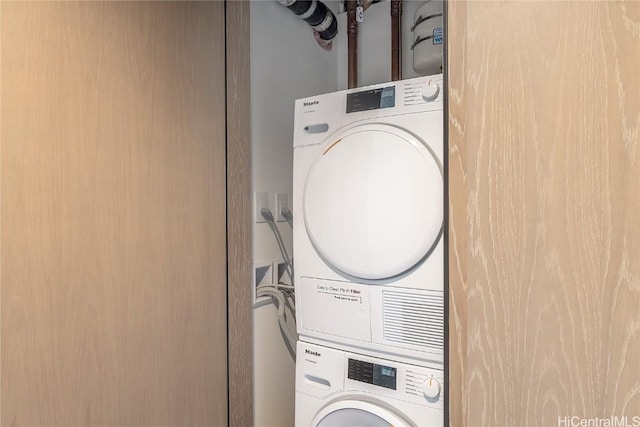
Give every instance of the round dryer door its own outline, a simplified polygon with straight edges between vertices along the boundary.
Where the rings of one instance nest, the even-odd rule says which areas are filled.
[[[411,425],[398,415],[380,406],[360,401],[340,401],[325,408],[318,414],[312,424],[313,427],[406,427]]]
[[[311,168],[305,186],[303,205],[306,229],[314,246],[323,259],[335,268],[354,277],[372,280],[381,280],[401,274],[416,265],[434,248],[440,236],[443,222],[443,181],[440,163],[427,145],[408,132],[390,125],[368,124],[352,128],[331,139]]]

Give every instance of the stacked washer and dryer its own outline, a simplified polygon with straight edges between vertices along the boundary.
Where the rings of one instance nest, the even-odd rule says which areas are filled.
[[[444,343],[443,160],[443,107],[442,74],[358,88],[299,100],[295,104],[293,204],[295,277],[298,334],[296,373],[296,425],[317,427],[358,426],[443,426]]]

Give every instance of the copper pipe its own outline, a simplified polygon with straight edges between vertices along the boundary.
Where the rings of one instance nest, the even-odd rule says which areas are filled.
[[[358,78],[357,73],[358,43],[358,24],[356,20],[356,6],[357,8],[356,0],[346,0],[347,10],[347,24],[348,46],[348,88],[355,88],[358,84],[357,82]]]
[[[402,37],[401,28],[402,4],[402,0],[391,0],[391,77],[392,81],[400,80],[402,78],[401,63],[401,35]]]

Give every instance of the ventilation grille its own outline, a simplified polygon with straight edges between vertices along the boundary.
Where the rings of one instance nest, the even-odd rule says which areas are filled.
[[[386,341],[413,345],[442,352],[444,343],[444,317],[444,301],[442,292],[432,292],[417,294],[384,291],[383,296],[383,334]]]

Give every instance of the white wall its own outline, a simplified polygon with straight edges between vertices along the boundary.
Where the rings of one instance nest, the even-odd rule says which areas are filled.
[[[251,1],[251,116],[253,192],[270,192],[270,208],[275,214],[275,202],[272,195],[276,192],[292,193],[292,169],[293,151],[292,146],[294,99],[345,89],[347,84],[346,14],[338,14],[339,33],[332,52],[326,52],[316,45],[312,31],[307,24],[274,1]],[[294,364],[283,343],[277,324],[277,314],[273,304],[254,308],[254,380],[255,424],[259,427],[284,427],[294,425]],[[365,13],[365,21],[359,29],[359,86],[389,81],[391,77],[390,52],[390,1],[371,6]],[[254,261],[266,261],[281,258],[276,242],[266,224],[254,224],[253,233]],[[415,10],[423,1],[405,1],[403,9],[403,78],[409,78],[417,76],[413,70],[410,46],[413,40],[410,30]],[[292,233],[287,223],[278,223],[288,250],[292,254]],[[332,10],[337,11],[337,1],[324,1]]]
[[[363,86],[386,82],[391,80],[391,30],[390,1],[388,0],[370,6],[364,13],[364,22],[359,25],[358,46],[358,86]],[[413,34],[410,30],[416,9],[423,4],[425,0],[404,0],[401,22],[402,32],[402,78],[406,79],[418,76],[413,69],[413,56],[410,47],[413,42]],[[338,86],[340,90],[347,88],[347,52],[346,13],[338,15],[339,33],[337,37],[338,63]]]
[[[327,52],[316,45],[311,28],[291,12],[274,1],[252,1],[250,9],[251,17],[250,51],[251,77],[251,119],[253,192],[269,192],[272,196],[270,200],[271,210],[275,213],[274,192],[292,193],[292,167],[293,153],[292,144],[294,103],[295,99],[337,90],[337,51]],[[254,309],[254,379],[255,425],[261,427],[284,427],[293,425],[294,415],[294,364],[283,343],[277,324],[277,312],[272,304]],[[254,224],[253,233],[254,261],[263,261],[281,258],[275,239],[266,224]],[[289,253],[292,254],[292,234],[287,222],[278,223]],[[324,2],[330,7],[335,8],[335,2]]]

